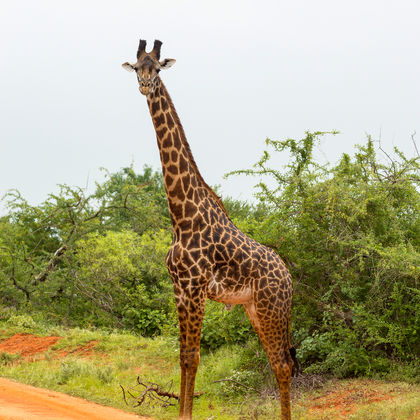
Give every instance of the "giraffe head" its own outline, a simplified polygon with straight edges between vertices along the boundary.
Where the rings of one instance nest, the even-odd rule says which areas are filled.
[[[153,93],[159,82],[158,73],[163,69],[167,69],[175,63],[176,59],[166,59],[159,61],[162,42],[158,40],[154,40],[154,46],[152,51],[148,53],[145,51],[146,45],[146,40],[140,40],[140,41],[137,53],[137,62],[133,64],[126,62],[122,64],[122,67],[128,71],[136,71],[139,84],[139,89],[142,94],[147,96]]]

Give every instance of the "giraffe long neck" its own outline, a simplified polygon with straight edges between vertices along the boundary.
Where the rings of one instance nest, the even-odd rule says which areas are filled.
[[[175,229],[188,219],[191,219],[198,210],[199,204],[206,198],[210,199],[211,204],[218,207],[227,215],[226,211],[221,200],[205,182],[200,173],[194,159],[182,126],[172,101],[163,83],[159,78],[158,85],[153,94],[148,96],[147,100],[156,133],[162,166],[162,169],[170,214]]]

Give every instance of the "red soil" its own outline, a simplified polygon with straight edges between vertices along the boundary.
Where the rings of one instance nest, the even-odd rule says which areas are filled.
[[[364,389],[360,387],[355,387],[351,386],[346,388],[320,396],[315,398],[310,407],[310,411],[320,413],[326,410],[334,410],[337,414],[337,418],[345,418],[364,405],[380,401],[393,399],[394,396],[380,392],[380,391],[369,389]]]
[[[55,336],[51,336],[39,337],[31,334],[19,333],[1,342],[0,343],[0,353],[3,352],[11,354],[16,354],[20,353],[23,357],[30,357],[38,354],[43,353],[49,349],[61,339],[61,337]],[[83,346],[78,346],[75,348],[70,350],[62,349],[55,352],[54,356],[59,358],[71,355],[84,357],[88,357],[92,355],[94,351],[94,348],[98,343],[95,339]]]
[[[121,420],[137,420],[142,419],[147,420],[146,418],[127,413],[116,409],[89,402],[82,399],[73,397],[60,393],[17,383],[6,379],[0,378],[0,420],[66,420],[102,420],[106,419]]]
[[[124,420],[147,419],[112,408],[103,406],[53,391],[37,388],[0,378],[0,420],[50,420],[54,419],[83,420],[100,420],[107,419]],[[0,342],[0,352],[15,354],[19,353],[26,358],[31,358],[46,351],[62,338],[55,336],[39,337],[29,334],[17,334]],[[89,356],[97,342],[92,340],[87,345],[78,347],[69,351],[61,350],[54,353],[59,357],[64,357],[70,354],[74,355]]]
[[[30,334],[20,333],[22,334],[16,334],[8,339],[0,342],[0,352],[15,354],[19,353],[23,356],[31,356],[40,353],[44,352],[57,342],[61,337],[54,336],[40,337],[35,336]]]
[[[85,357],[91,356],[92,355],[94,351],[94,347],[98,344],[98,341],[94,340],[87,343],[87,344],[83,346],[79,346],[74,349],[70,350],[61,350],[57,352],[58,356],[60,357],[64,357],[70,355],[74,355]]]

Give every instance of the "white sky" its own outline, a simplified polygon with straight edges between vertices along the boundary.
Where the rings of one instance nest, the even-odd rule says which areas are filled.
[[[156,38],[163,41],[162,57],[177,58],[177,64],[161,74],[179,114],[201,173],[210,185],[221,184],[223,194],[244,199],[252,198],[254,179],[239,177],[223,180],[223,175],[234,169],[249,168],[262,154],[265,138],[302,137],[305,130],[340,130],[341,135],[324,139],[319,157],[335,162],[343,151],[352,152],[355,143],[365,143],[366,133],[381,137],[383,147],[389,150],[395,145],[410,155],[414,153],[410,135],[416,130],[420,133],[420,24],[420,2],[403,0],[303,1],[243,1],[190,1],[18,0],[0,0],[0,196],[15,187],[33,204],[44,201],[49,193],[56,192],[58,183],[81,186],[103,179],[99,167],[115,171],[133,162],[139,172],[146,163],[160,170],[159,157],[153,128],[145,99],[138,91],[136,77],[120,68],[123,61],[134,61],[139,38],[148,39],[148,50]]]

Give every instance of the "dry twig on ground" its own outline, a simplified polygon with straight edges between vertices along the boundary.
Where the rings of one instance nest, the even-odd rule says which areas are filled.
[[[126,404],[130,405],[127,401],[127,395],[133,399],[133,407],[138,407],[147,401],[147,405],[154,405],[158,404],[165,408],[169,406],[175,405],[171,399],[179,401],[179,395],[171,391],[173,384],[172,380],[163,387],[155,383],[149,382],[141,382],[139,377],[137,377],[137,384],[127,389],[120,385],[123,393],[123,398]],[[205,393],[203,391],[194,393],[194,397],[198,397]],[[135,395],[135,392],[138,392],[138,387],[142,387],[142,391],[139,395]]]

